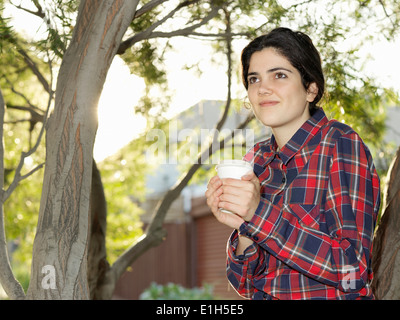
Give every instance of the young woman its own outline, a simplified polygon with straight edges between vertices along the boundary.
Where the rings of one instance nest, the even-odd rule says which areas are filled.
[[[334,120],[328,120],[322,108],[317,105],[324,93],[324,78],[319,54],[309,37],[303,33],[284,28],[278,28],[252,41],[242,52],[243,81],[254,113],[261,123],[272,128],[271,138],[256,144],[243,158],[253,164],[254,172],[239,180],[221,179],[217,176],[210,179],[206,193],[207,203],[218,221],[235,229],[228,242],[227,253],[227,275],[231,284],[240,295],[254,299],[374,299],[370,284],[372,279],[371,258],[373,233],[380,203],[380,185],[370,152],[357,133],[347,125]],[[220,208],[234,211],[235,215],[223,212]]]

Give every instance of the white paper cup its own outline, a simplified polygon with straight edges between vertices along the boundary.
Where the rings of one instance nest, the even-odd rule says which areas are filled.
[[[251,164],[243,160],[223,160],[216,166],[216,170],[218,175],[221,179],[227,178],[242,179],[240,178],[248,173],[253,171],[253,168]],[[228,210],[224,209],[219,209],[223,212],[234,214],[234,213]]]

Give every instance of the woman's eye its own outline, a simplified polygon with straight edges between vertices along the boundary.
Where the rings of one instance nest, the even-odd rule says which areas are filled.
[[[287,78],[287,75],[281,72],[277,72],[275,75],[275,78],[278,79],[282,79]]]
[[[257,82],[258,82],[258,78],[256,77],[250,77],[248,80],[249,84],[253,84]]]

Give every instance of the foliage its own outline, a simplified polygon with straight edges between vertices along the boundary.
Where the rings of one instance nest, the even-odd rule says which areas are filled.
[[[12,38],[12,29],[9,25],[9,22],[10,18],[4,18],[1,14],[0,17],[0,38],[3,39],[8,39]],[[3,42],[5,41],[0,41],[0,53],[3,53],[4,48],[3,47],[4,43]],[[3,10],[1,6],[2,6],[2,2],[0,2],[0,14]]]
[[[41,126],[38,121],[44,113],[45,104],[47,99],[42,86],[38,83],[31,69],[27,67],[21,52],[28,51],[30,45],[9,28],[7,37],[2,38],[1,45],[0,63],[2,67],[0,71],[0,84],[7,107],[3,128],[4,134],[4,186],[8,189],[14,178],[16,169],[20,160],[22,152],[27,152],[37,140]],[[39,171],[22,181],[4,204],[4,214],[7,238],[17,246],[13,258],[13,263],[19,271],[16,276],[23,284],[27,282],[21,280],[26,279],[28,274],[31,260],[32,246],[39,210],[43,170]],[[23,175],[45,161],[44,143],[42,142],[36,152],[26,159],[21,174]],[[43,61],[36,57],[32,57],[33,62],[46,73],[49,69]]]
[[[98,167],[101,172],[103,185],[107,203],[107,229],[106,244],[109,261],[111,263],[139,237],[142,235],[142,225],[140,218],[142,210],[138,205],[144,200],[145,194],[145,181],[144,177],[149,170],[149,166],[142,154],[144,146],[140,146],[140,140],[136,140],[135,143],[130,143],[115,154],[107,158],[98,164]]]
[[[154,282],[152,282],[149,288],[148,288],[140,295],[139,299],[142,300],[211,300],[215,299],[213,295],[213,286],[205,284],[202,288],[195,287],[190,289],[184,287],[178,284],[170,283],[164,285],[160,285]]]
[[[32,257],[32,245],[35,234],[40,203],[41,189],[43,177],[43,170],[40,170],[21,182],[4,204],[6,231],[7,239],[12,243],[16,245],[16,250],[13,255],[13,265],[18,272],[16,272],[16,277],[26,289],[28,283],[30,266]],[[6,115],[6,122],[3,129],[5,133],[4,138],[5,154],[4,158],[5,170],[5,187],[9,187],[14,177],[16,168],[20,159],[21,152],[29,150],[30,146],[30,141],[35,141],[40,127],[35,127],[31,132],[29,122],[17,122],[21,117],[21,111],[9,109]],[[44,162],[44,146],[43,142],[36,152],[26,159],[24,168],[22,174],[24,174],[38,165]]]

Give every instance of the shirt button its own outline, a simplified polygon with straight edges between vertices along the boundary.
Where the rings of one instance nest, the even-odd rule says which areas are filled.
[[[258,236],[254,236],[253,238],[256,242],[257,240],[258,242],[259,238]]]
[[[284,176],[282,179],[282,183],[285,183],[286,182],[286,178]]]

